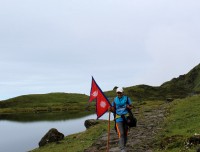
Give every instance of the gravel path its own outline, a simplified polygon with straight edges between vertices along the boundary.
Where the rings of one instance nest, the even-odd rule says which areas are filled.
[[[137,127],[133,128],[131,128],[128,134],[127,151],[128,152],[153,152],[153,149],[155,136],[161,129],[160,127],[165,117],[166,112],[164,104],[156,108],[142,113],[140,119],[138,119],[138,123]],[[107,133],[103,135],[102,135],[92,146],[85,150],[83,151],[86,152],[106,152],[107,146]],[[120,152],[119,148],[118,147],[118,138],[117,134],[114,129],[111,129],[110,136],[110,148],[109,152]],[[137,111],[134,113],[137,118],[139,111]]]

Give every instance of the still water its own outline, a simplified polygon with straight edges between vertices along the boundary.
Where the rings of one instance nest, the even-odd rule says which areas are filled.
[[[88,116],[78,118],[63,120],[52,120],[28,121],[24,121],[4,120],[0,120],[0,152],[26,152],[30,150],[34,149],[38,147],[38,144],[41,139],[46,133],[49,129],[54,128],[55,128],[66,136],[70,134],[81,132],[87,129],[85,128],[84,124],[85,120],[90,119],[96,119],[96,116],[97,115],[93,114]],[[100,118],[103,119],[108,119],[108,114],[106,113]]]

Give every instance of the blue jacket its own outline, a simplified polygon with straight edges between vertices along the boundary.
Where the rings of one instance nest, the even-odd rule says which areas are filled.
[[[130,105],[131,103],[131,99],[127,96],[123,95],[121,98],[115,97],[113,103],[112,101],[112,106],[114,106],[116,110],[116,113],[118,116],[125,115],[129,112],[128,111],[126,108],[127,104]],[[120,117],[116,117],[116,122],[121,122],[124,120]]]

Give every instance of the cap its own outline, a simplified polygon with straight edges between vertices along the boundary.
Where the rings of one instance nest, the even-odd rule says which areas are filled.
[[[123,92],[123,88],[119,87],[116,89],[116,92]]]

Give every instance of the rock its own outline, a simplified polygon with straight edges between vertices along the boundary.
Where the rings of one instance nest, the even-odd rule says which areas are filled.
[[[195,135],[189,138],[188,141],[189,145],[191,146],[192,145],[196,145],[200,144],[200,135],[198,134],[196,135]]]
[[[58,131],[57,129],[53,128],[49,130],[42,138],[39,143],[39,147],[46,145],[48,143],[54,142],[59,143],[57,142],[61,140],[64,139],[64,134],[63,134],[59,132]]]
[[[92,126],[99,124],[99,120],[91,119],[87,119],[89,120],[86,120],[84,124],[87,129],[91,127]]]
[[[167,103],[171,102],[175,99],[171,98],[167,98],[166,100],[166,104]]]
[[[165,149],[168,145],[178,141],[182,141],[183,138],[185,138],[181,135],[172,135],[174,136],[167,137],[163,139],[162,140],[160,144],[161,149]]]

